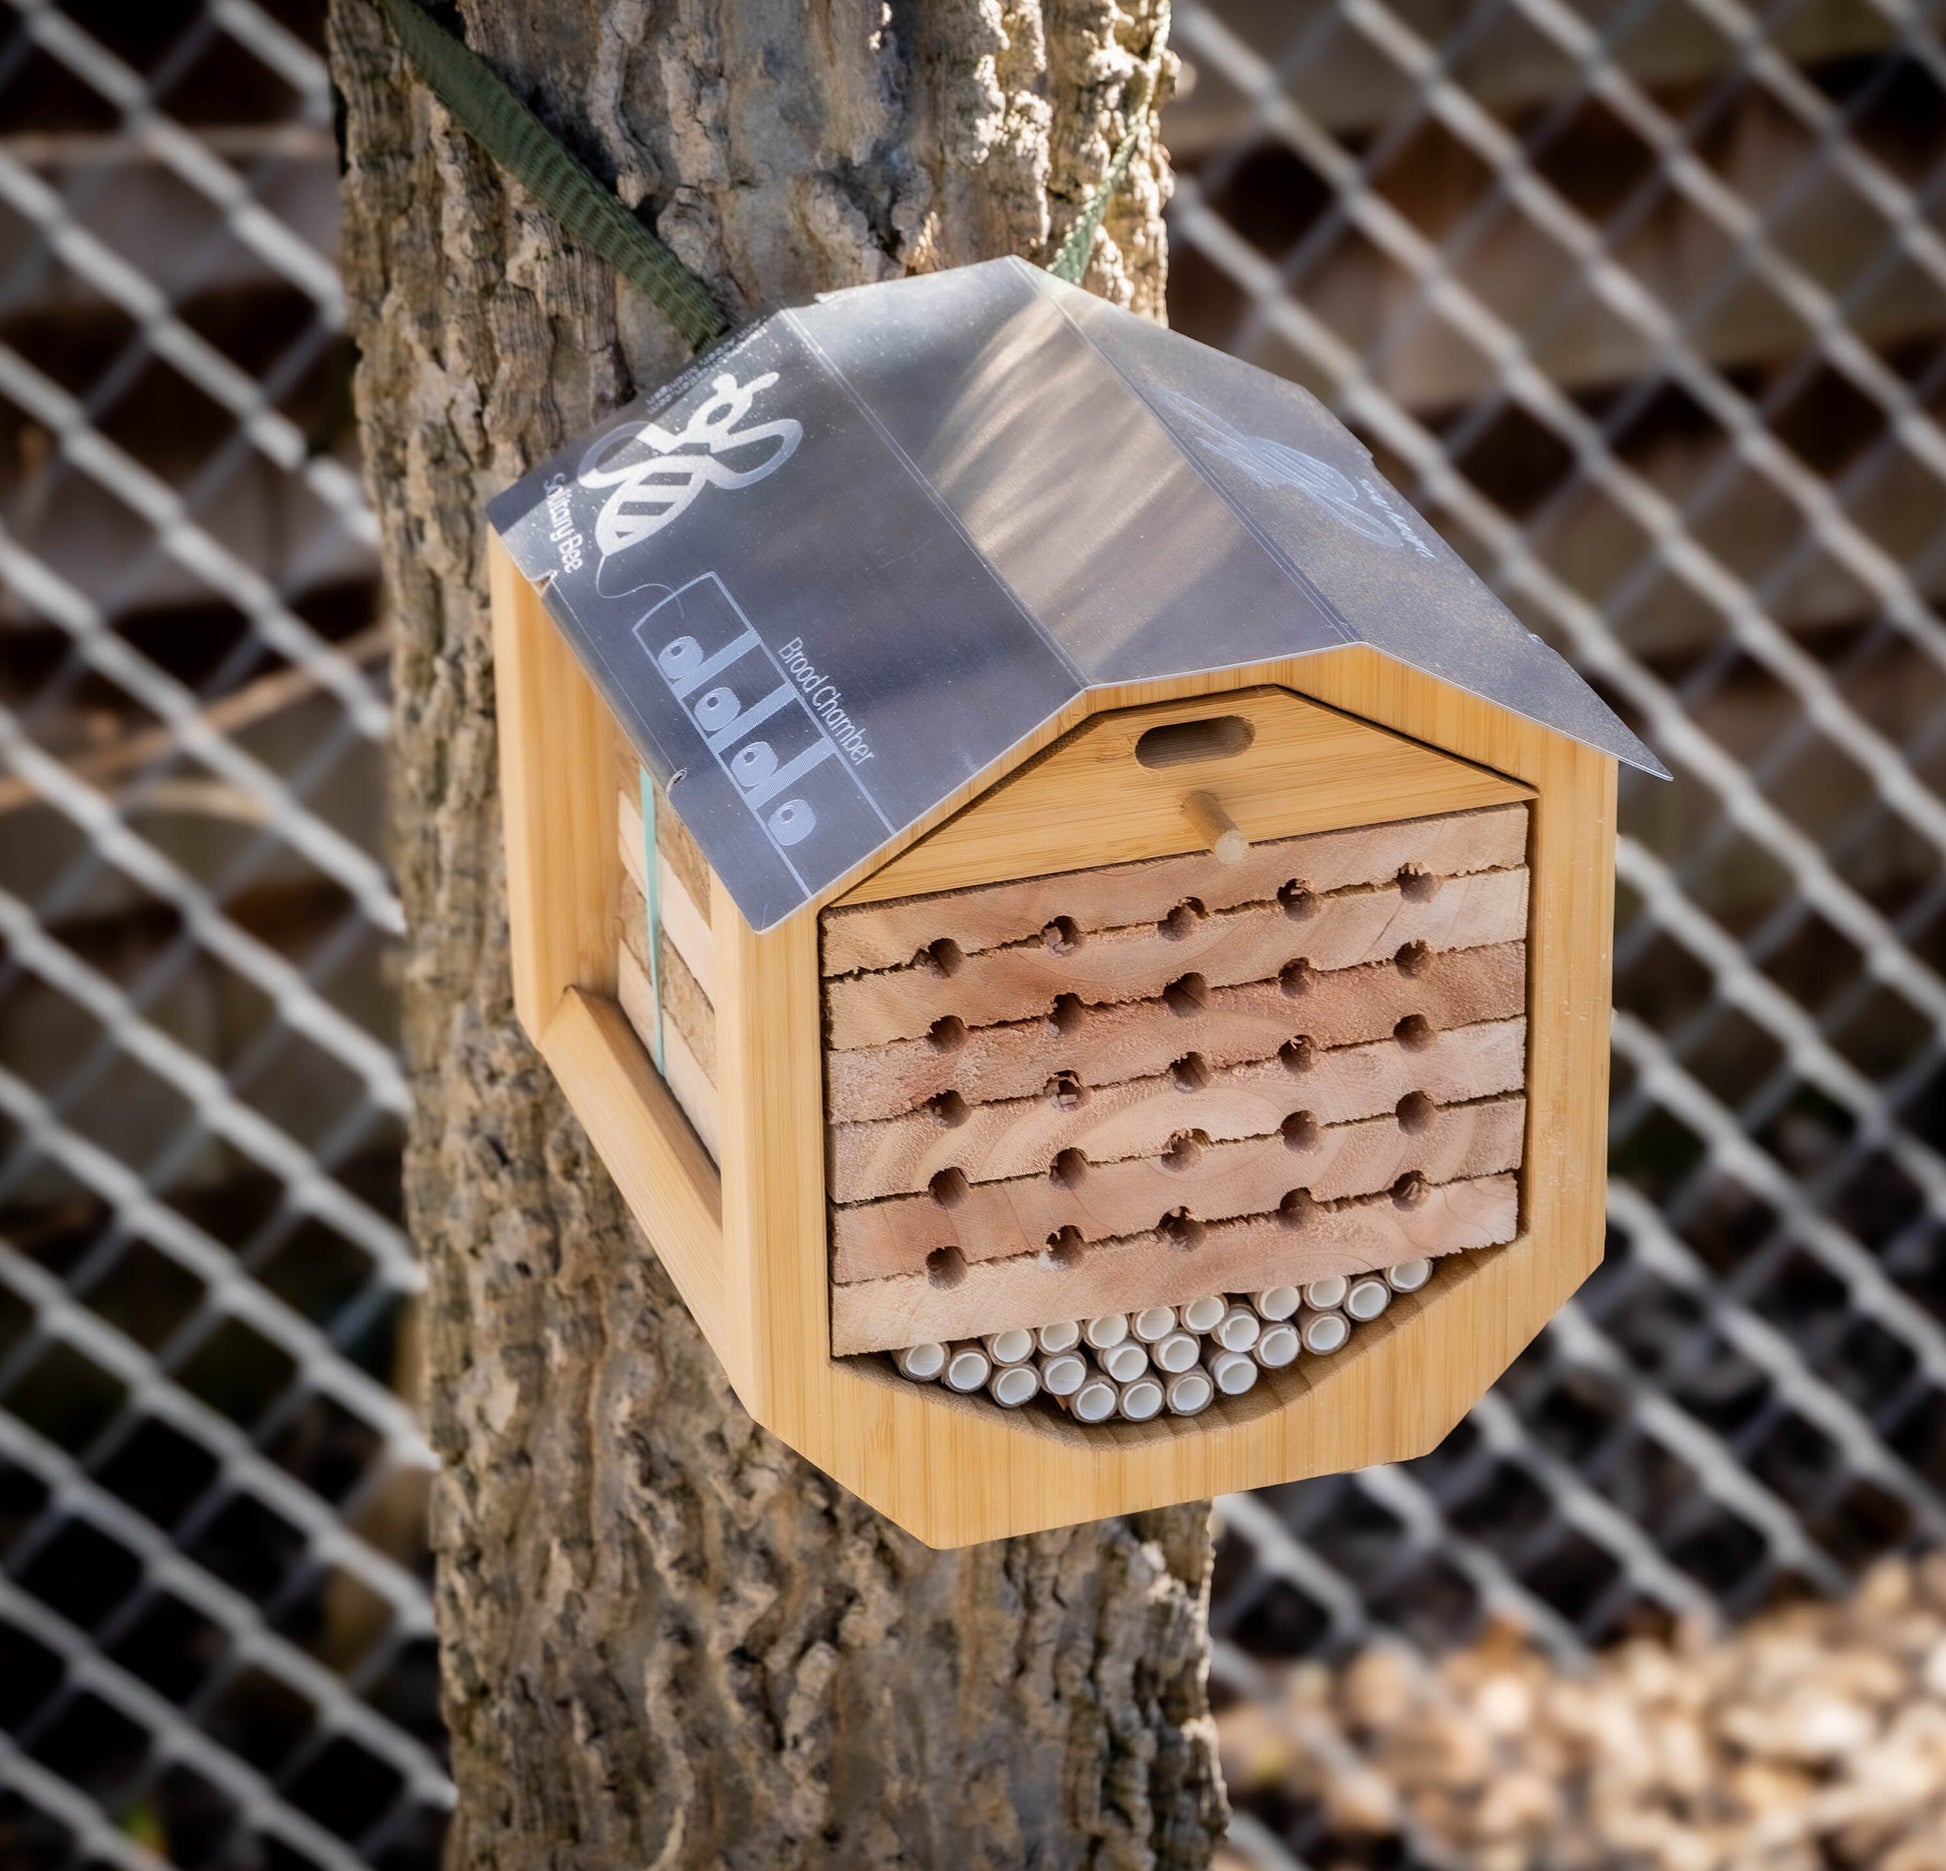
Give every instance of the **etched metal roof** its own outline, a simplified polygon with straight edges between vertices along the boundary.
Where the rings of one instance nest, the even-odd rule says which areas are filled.
[[[765,319],[495,499],[488,514],[751,925],[761,931],[813,901],[1088,688],[1242,666],[1360,642],[1653,774],[1661,765],[1557,654],[1529,633],[1375,469],[1367,450],[1304,390],[1123,311],[1017,260],[847,290]]]

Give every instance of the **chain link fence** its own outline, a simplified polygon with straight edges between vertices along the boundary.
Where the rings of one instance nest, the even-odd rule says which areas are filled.
[[[1305,383],[1352,423],[1388,471],[1537,631],[1566,653],[1667,760],[1677,785],[1623,780],[1608,1262],[1446,1445],[1422,1462],[1226,1502],[1215,1623],[1223,1694],[1268,1694],[1267,1665],[1398,1639],[1427,1650],[1506,1617],[1574,1666],[1595,1643],[1805,1592],[1835,1592],[1884,1552],[1939,1541],[1946,1518],[1946,1067],[1946,800],[1946,59],[1937,11],[1886,0],[1582,0],[1206,2],[1180,15],[1176,43],[1194,78],[1166,127],[1181,179],[1172,215],[1171,314],[1178,328]],[[1318,1824],[1269,1800],[1242,1815],[1236,1837],[1254,1863],[1288,1865]]]
[[[0,23],[0,1864],[427,1865],[451,1799],[440,1751],[421,1512],[430,1455],[397,1393],[417,1272],[398,1221],[397,1168],[405,1100],[387,966],[402,918],[377,850],[388,717],[371,522],[355,475],[336,256],[337,163],[329,89],[310,12],[230,0],[145,7],[20,3]]]
[[[1413,500],[1659,749],[1678,784],[1624,781],[1609,1261],[1443,1449],[1419,1462],[1225,1501],[1213,1624],[1218,1695],[1276,1706],[1279,1669],[1385,1642],[1428,1654],[1500,1617],[1532,1630],[1566,1666],[1622,1634],[1842,1588],[1874,1557],[1946,1534],[1946,629],[1946,61],[1936,12],[1891,0],[1205,0],[1177,8],[1171,311],[1179,328],[1304,382],[1347,418]],[[421,1518],[429,1455],[409,1415],[415,1270],[398,1222],[397,1163],[404,1098],[387,967],[400,916],[381,862],[386,644],[353,455],[336,252],[336,153],[313,10],[292,0],[14,1],[0,12],[0,1865],[431,1865],[450,1795],[441,1760]],[[1245,1801],[1233,1842],[1252,1863],[1288,1868],[1320,1838],[1317,1815],[1270,1796]]]

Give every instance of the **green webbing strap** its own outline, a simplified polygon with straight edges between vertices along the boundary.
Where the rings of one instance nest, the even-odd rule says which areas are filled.
[[[639,769],[643,854],[643,867],[648,963],[654,1014],[652,1053],[657,1073],[665,1076],[664,1018],[660,976],[659,856],[656,829],[656,804],[654,784],[648,770]]]
[[[1168,0],[1163,1],[1141,74],[1139,96],[1129,104],[1132,126],[1115,150],[1108,170],[1081,216],[1076,221],[1046,270],[1066,283],[1079,286],[1086,270],[1096,236],[1110,200],[1121,184],[1140,139],[1142,118],[1146,115],[1159,83],[1171,16]]]
[[[547,127],[472,50],[431,19],[416,0],[379,0],[416,72],[455,120],[503,169],[526,187],[567,229],[644,292],[695,352],[730,330],[730,323],[701,281],[556,139]],[[1164,0],[1129,113],[1136,121],[1115,150],[1108,171],[1046,270],[1069,284],[1080,284],[1108,203],[1124,178],[1140,138],[1141,122],[1156,94],[1170,22],[1170,6]]]
[[[525,186],[569,232],[637,286],[658,307],[693,350],[699,351],[729,330],[731,324],[700,280],[556,139],[553,133],[472,50],[442,28],[413,0],[379,0],[415,70],[449,113],[497,164]]]

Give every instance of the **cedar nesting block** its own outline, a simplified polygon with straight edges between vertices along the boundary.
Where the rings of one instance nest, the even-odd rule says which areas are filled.
[[[751,1414],[921,1539],[950,1545],[1420,1453],[1444,1433],[1596,1264],[1601,1246],[1616,762],[1661,769],[1564,664],[1516,623],[1306,394],[1009,261],[853,291],[763,321],[494,503],[493,589],[515,1006]]]

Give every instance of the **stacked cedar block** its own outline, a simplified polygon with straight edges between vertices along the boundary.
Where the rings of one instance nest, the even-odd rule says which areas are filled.
[[[1400,1290],[1423,1281],[1428,1260],[1514,1238],[1524,1129],[1527,807],[1514,804],[892,900],[830,907],[821,916],[833,1347],[839,1354],[894,1353],[902,1371],[1018,1402],[1042,1389],[1066,1392],[1156,1359],[1156,1409],[1168,1369],[1215,1369],[1234,1347],[1269,1366],[1344,1343],[1345,1329],[1307,1331],[1299,1303],[1371,1318],[1386,1296],[1359,1309],[1357,1277],[1392,1272]],[[657,814],[657,968],[664,1078],[708,1148],[716,1137],[707,868],[672,814]],[[624,798],[620,1000],[652,1049],[657,1013],[646,948],[645,861],[638,801]],[[1170,1391],[1171,1408],[1198,1409],[1212,1389],[1197,1376]]]
[[[842,1353],[941,1345],[1155,1312],[1327,1283],[1514,1237],[1524,1123],[1526,806],[1510,806],[1244,846],[1232,862],[1207,852],[825,911],[822,925],[834,1348]]]

